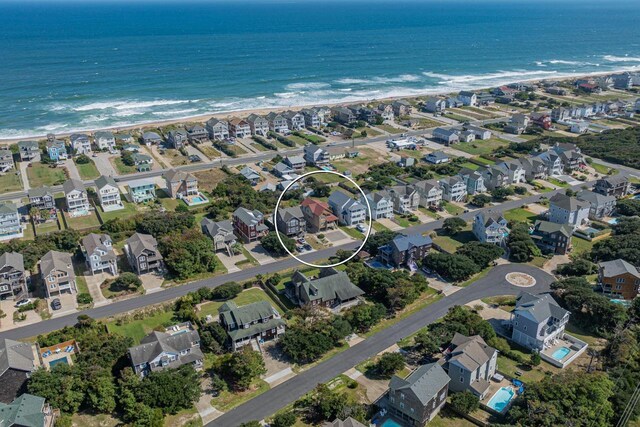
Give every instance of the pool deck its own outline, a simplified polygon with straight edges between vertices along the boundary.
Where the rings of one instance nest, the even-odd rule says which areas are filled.
[[[542,359],[550,363],[555,366],[562,368],[566,367],[585,351],[588,346],[586,343],[566,333],[562,338],[556,338],[552,344],[540,353]],[[560,360],[553,358],[554,352],[564,347],[568,348],[570,351],[567,355]]]
[[[490,381],[490,385],[487,391],[485,398],[480,401],[481,405],[488,408],[493,411],[498,412],[489,407],[488,404],[495,394],[503,387],[509,387],[513,389],[516,393],[514,397],[507,406],[501,413],[505,413],[509,408],[511,403],[517,395],[517,389],[511,382],[509,379],[505,378],[499,382],[492,380]]]

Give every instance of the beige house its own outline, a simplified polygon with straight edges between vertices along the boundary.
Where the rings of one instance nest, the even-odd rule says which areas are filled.
[[[167,191],[170,197],[175,198],[180,198],[198,195],[198,182],[196,177],[192,174],[172,169],[164,173]]]
[[[71,257],[72,254],[55,251],[50,251],[44,255],[40,261],[40,272],[47,299],[64,293],[69,293],[73,294],[77,293],[76,280]]]

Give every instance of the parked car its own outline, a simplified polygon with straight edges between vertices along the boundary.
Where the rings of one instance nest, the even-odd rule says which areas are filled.
[[[57,298],[56,298],[51,301],[51,308],[54,310],[60,310],[62,307],[62,305],[59,299]]]
[[[17,308],[28,305],[29,304],[32,302],[31,299],[25,298],[27,299],[22,299],[18,301],[15,305],[16,309]]]
[[[357,230],[363,233],[365,233],[367,229],[363,224],[358,224],[356,227]]]

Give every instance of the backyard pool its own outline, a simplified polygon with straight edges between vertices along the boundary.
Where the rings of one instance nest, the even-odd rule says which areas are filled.
[[[61,358],[49,361],[49,365],[51,368],[59,364],[68,364],[67,358],[66,356]]]
[[[552,357],[554,359],[558,361],[560,361],[566,357],[571,351],[569,348],[565,347],[561,347],[553,352]]]
[[[493,396],[488,403],[487,406],[494,410],[498,412],[503,412],[515,395],[515,391],[510,387],[501,387]]]
[[[619,222],[618,218],[613,218],[606,222],[609,224],[614,225],[618,223]]]
[[[388,418],[378,427],[403,427],[401,424],[397,423],[394,419]]]

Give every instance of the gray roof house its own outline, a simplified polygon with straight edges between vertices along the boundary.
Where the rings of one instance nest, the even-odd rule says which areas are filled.
[[[32,208],[43,209],[55,209],[55,199],[54,194],[50,187],[46,186],[40,186],[42,187],[32,188],[27,191],[30,204]]]
[[[118,274],[117,260],[110,236],[106,234],[100,234],[90,233],[81,240],[81,248],[88,267],[92,274],[107,272],[114,276]]]
[[[630,193],[631,185],[627,176],[620,175],[610,176],[596,180],[593,191],[597,193],[610,196],[621,197],[625,196]]]
[[[366,194],[366,198],[368,202],[369,206],[371,210],[371,218],[375,220],[382,218],[393,218],[393,204],[387,196],[381,192],[371,192]],[[366,204],[365,200],[361,198],[361,202],[364,206]]]
[[[591,219],[595,219],[599,220],[612,215],[616,205],[616,197],[612,195],[605,195],[586,190],[578,192],[576,196],[578,200],[590,203],[589,218]]]
[[[243,207],[238,207],[233,213],[232,218],[234,231],[236,234],[243,242],[248,243],[259,239],[268,233],[268,228],[264,223],[264,217],[263,213],[257,210],[250,210]]]
[[[334,213],[338,218],[341,223],[349,226],[364,223],[368,214],[368,210],[366,206],[345,194],[344,192],[336,190],[329,196],[328,203]]]
[[[241,175],[250,182],[251,185],[254,186],[259,182],[261,178],[260,174],[253,169],[247,166],[246,166],[240,171],[240,175]]]
[[[261,116],[254,114],[250,114],[246,120],[249,124],[252,135],[266,136],[269,131],[269,124],[268,120]]]
[[[218,308],[220,326],[224,327],[228,334],[231,342],[231,347],[234,351],[240,349],[242,346],[251,344],[252,340],[258,340],[260,343],[276,339],[285,332],[285,323],[282,319],[278,311],[267,301],[260,301],[242,306],[238,306],[232,301],[228,301]]]
[[[168,135],[167,142],[175,149],[179,149],[187,145],[188,141],[188,132],[184,129],[177,129],[169,132]]]
[[[459,176],[463,178],[467,188],[467,192],[469,195],[473,195],[487,191],[484,180],[484,176],[479,171],[466,168],[462,168],[458,173]]]
[[[205,217],[201,222],[201,226],[202,232],[213,240],[215,251],[224,250],[231,256],[232,254],[231,246],[236,243],[236,237],[233,230],[233,225],[230,220],[218,221],[217,222]]]
[[[95,144],[99,150],[115,150],[116,145],[116,141],[113,133],[109,131],[98,131],[94,133],[94,140]]]
[[[385,245],[378,248],[378,255],[383,263],[397,267],[407,266],[412,271],[417,270],[416,262],[423,259],[427,255],[433,244],[432,239],[428,236],[423,236],[419,234],[411,235],[398,235],[392,241]]]
[[[31,343],[19,342],[4,338],[0,338],[0,384],[3,384],[0,388],[0,402],[7,403],[11,402],[22,393],[26,392],[26,385],[31,372],[35,370],[35,358]]]
[[[300,235],[306,231],[306,222],[300,205],[291,207],[278,209],[276,213],[276,222],[278,227],[278,231],[288,236]]]
[[[411,212],[417,210],[420,202],[420,195],[414,186],[410,185],[396,185],[380,192],[383,195],[392,202],[394,212],[401,214],[406,214]]]
[[[158,331],[153,332],[142,339],[140,345],[129,348],[128,352],[134,371],[142,377],[151,372],[180,367],[186,364],[190,364],[196,369],[201,368],[204,356],[200,348],[200,337],[189,321],[181,324],[170,326],[164,332]]]
[[[28,141],[18,141],[18,147],[21,161],[40,161],[40,149],[38,143],[35,141],[30,140]]]
[[[441,204],[443,196],[443,191],[439,182],[435,179],[430,179],[416,182],[413,184],[420,197],[419,205],[425,207],[438,206]]]
[[[306,163],[304,157],[298,155],[296,156],[286,156],[283,161],[283,162],[291,168],[296,172],[299,173],[303,171]]]
[[[472,230],[478,241],[500,245],[504,242],[509,233],[508,222],[500,212],[488,211],[481,211],[475,215]]]
[[[565,328],[570,316],[570,312],[560,307],[550,294],[534,295],[523,291],[516,299],[516,305],[511,315],[512,330],[512,340],[517,343],[529,349],[541,351],[553,345],[554,339],[563,337]]]
[[[107,176],[101,175],[95,182],[97,189],[97,193],[100,204],[103,210],[106,212],[117,210],[124,209],[124,205],[121,200],[120,190],[114,178]]]
[[[25,234],[21,224],[21,216],[16,205],[10,201],[0,202],[0,241],[9,240],[15,238],[20,238]]]
[[[65,293],[69,293],[73,294],[77,293],[75,272],[74,271],[71,257],[71,253],[61,252],[51,250],[40,259],[39,267],[43,286],[45,289],[45,293],[48,298]]]
[[[160,144],[163,140],[163,139],[157,132],[149,131],[148,132],[144,132],[142,137],[144,145]]]
[[[417,427],[422,426],[434,418],[445,403],[448,395],[448,388],[451,380],[439,363],[431,363],[422,365],[414,371],[405,379],[395,375],[390,380],[389,387],[384,404],[389,413],[404,425]]]
[[[16,252],[5,252],[0,257],[0,298],[10,298],[21,299],[22,297],[26,297],[28,290],[27,291],[23,254]]]
[[[75,155],[84,154],[89,154],[92,152],[91,143],[88,135],[83,133],[76,133],[70,135],[70,143],[72,148]]]
[[[194,125],[186,128],[187,133],[189,142],[194,143],[201,143],[208,140],[208,133],[206,129],[200,125]]]
[[[459,134],[457,130],[453,129],[437,128],[432,131],[432,139],[443,143],[447,146],[460,142]]]
[[[465,200],[467,195],[467,186],[463,178],[458,176],[451,177],[446,177],[442,178],[439,182],[443,192],[443,199],[450,201],[454,201],[461,202]]]
[[[580,226],[584,224],[588,221],[589,214],[591,207],[590,203],[561,193],[559,193],[550,198],[549,221],[561,224],[568,224],[574,227]]]
[[[210,118],[206,123],[206,129],[208,133],[211,140],[221,140],[229,138],[229,125],[227,121],[216,119],[218,118]]]
[[[478,335],[468,337],[456,332],[449,347],[445,352],[445,363],[443,367],[447,372],[451,380],[449,387],[451,391],[461,392],[467,390],[482,399],[486,396],[489,389],[491,378],[495,375],[496,369],[498,352],[495,348],[491,347]]]
[[[322,426],[325,427],[366,427],[366,426],[358,421],[351,417],[349,417],[344,420],[337,419],[332,422],[327,422]]]
[[[301,306],[311,305],[312,306],[323,306],[338,310],[357,303],[359,298],[364,292],[351,282],[346,272],[336,270],[333,268],[325,268],[320,270],[319,276],[310,278],[299,271],[294,272],[291,281],[285,284],[285,292],[287,296],[292,302]]]
[[[86,189],[82,181],[74,179],[66,180],[63,185],[68,213],[72,217],[88,215],[91,209]]]
[[[15,165],[13,159],[13,153],[8,149],[0,149],[0,172],[5,173],[13,169]]]
[[[158,244],[156,240],[152,235],[136,233],[127,239],[124,249],[131,266],[137,274],[147,273],[153,271],[163,271],[163,258],[158,249]]]
[[[280,177],[282,177],[286,175],[289,175],[295,172],[291,167],[283,162],[279,162],[273,167],[272,172],[275,176]]]

